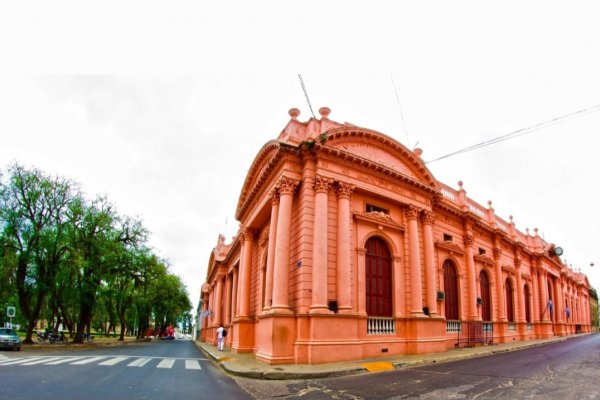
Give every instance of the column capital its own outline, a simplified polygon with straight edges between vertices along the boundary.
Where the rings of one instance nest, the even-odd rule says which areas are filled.
[[[240,236],[243,242],[250,241],[252,241],[255,235],[256,235],[256,231],[252,229],[247,227],[243,227],[240,233]]]
[[[282,176],[278,182],[277,185],[278,190],[280,195],[293,195],[298,185],[298,181],[286,176]]]
[[[493,256],[495,260],[499,260],[502,254],[502,249],[500,247],[497,247],[493,248]]]
[[[415,220],[417,219],[419,215],[420,209],[412,205],[409,205],[404,208],[404,212],[408,220]]]
[[[473,246],[474,242],[474,236],[469,234],[468,234],[464,236],[464,245],[468,247],[469,247]]]
[[[338,181],[337,184],[337,192],[338,198],[351,198],[352,195],[354,190],[355,190],[355,186],[344,182]]]
[[[270,191],[269,196],[271,200],[272,205],[278,205],[279,203],[280,197],[279,199],[280,194],[279,193],[279,189],[276,187],[275,187]]]
[[[421,213],[420,218],[421,216],[421,221],[425,224],[429,225],[433,225],[436,216],[432,211],[426,210],[422,210]]]
[[[315,192],[317,192],[328,193],[331,187],[333,181],[329,178],[320,175],[316,175],[314,179],[314,188]]]

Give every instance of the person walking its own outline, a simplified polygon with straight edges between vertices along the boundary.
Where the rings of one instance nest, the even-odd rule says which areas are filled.
[[[224,342],[224,338],[226,335],[226,331],[223,326],[222,323],[219,328],[217,330],[217,337],[218,349],[219,351],[223,351]]]

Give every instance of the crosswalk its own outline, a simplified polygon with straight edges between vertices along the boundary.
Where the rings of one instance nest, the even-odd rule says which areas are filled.
[[[29,356],[18,358],[11,358],[5,357],[0,359],[0,369],[4,366],[22,366],[45,365],[71,365],[75,366],[93,364],[101,366],[110,367],[117,365],[125,365],[128,367],[136,367],[140,368],[145,366],[163,369],[172,369],[178,362],[182,363],[185,369],[190,370],[201,370],[200,361],[204,361],[207,359],[194,359],[180,358],[158,357],[132,356],[113,355],[106,355],[102,356]]]

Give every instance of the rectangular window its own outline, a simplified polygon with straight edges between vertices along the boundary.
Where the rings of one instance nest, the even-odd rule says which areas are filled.
[[[444,233],[443,235],[443,239],[444,241],[448,241],[452,242],[453,241],[453,237],[451,235]]]
[[[479,255],[484,255],[486,254],[486,250],[482,248],[479,248]]]
[[[380,212],[385,214],[389,214],[389,210],[384,208],[380,207],[370,204],[366,204],[366,212]]]

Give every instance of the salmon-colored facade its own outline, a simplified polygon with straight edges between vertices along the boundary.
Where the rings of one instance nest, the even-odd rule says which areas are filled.
[[[320,363],[359,359],[392,354],[417,354],[443,351],[458,345],[478,345],[573,334],[590,330],[589,284],[586,276],[569,268],[557,255],[560,249],[542,239],[536,232],[519,232],[513,223],[496,216],[490,202],[486,208],[468,198],[461,182],[456,190],[436,180],[420,157],[421,150],[412,151],[390,137],[371,130],[329,120],[329,108],[320,109],[321,118],[300,122],[298,109],[290,110],[291,119],[278,138],[263,145],[251,166],[240,195],[236,215],[242,227],[229,245],[221,235],[210,256],[206,283],[202,287],[204,326],[200,340],[216,342],[216,328],[222,323],[228,331],[225,344],[236,352],[253,352],[257,359],[271,364],[290,363]]]

